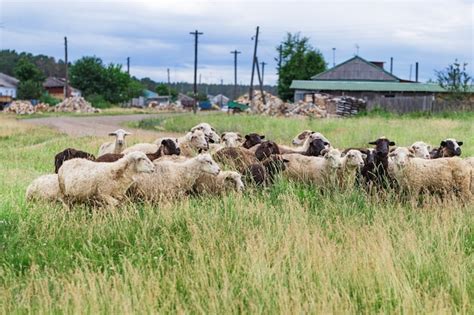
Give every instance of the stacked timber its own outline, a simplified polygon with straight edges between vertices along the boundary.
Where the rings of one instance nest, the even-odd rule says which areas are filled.
[[[54,109],[55,112],[66,112],[89,113],[96,113],[100,112],[100,109],[99,109],[92,107],[91,103],[87,102],[83,97],[69,97],[64,100],[55,106]]]

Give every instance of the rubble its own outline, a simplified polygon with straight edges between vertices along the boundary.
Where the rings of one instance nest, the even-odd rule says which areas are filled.
[[[155,101],[151,101],[148,105],[148,108],[150,108],[154,109],[158,111],[162,111],[179,112],[183,112],[184,110],[183,106],[175,103],[163,104],[162,102],[161,104]]]
[[[8,107],[3,110],[4,113],[14,113],[19,115],[34,114],[35,112],[34,106],[28,101],[19,100],[17,101],[13,101]]]
[[[296,116],[301,116],[317,118],[323,118],[331,116],[349,116],[357,114],[361,110],[365,109],[366,105],[366,100],[348,96],[333,96],[328,94],[316,93],[312,95],[307,95],[304,101],[300,101],[296,103],[288,103],[269,93],[264,90],[265,104],[260,91],[254,91],[254,98],[250,109],[254,113],[275,116],[285,116],[289,117]],[[246,94],[235,100],[239,103],[250,104],[249,96]]]
[[[82,97],[69,97],[64,100],[55,106],[54,109],[55,112],[68,112],[89,113],[97,113],[101,112],[101,110],[94,107]]]

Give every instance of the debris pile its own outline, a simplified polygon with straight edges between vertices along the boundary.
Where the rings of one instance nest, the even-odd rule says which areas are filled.
[[[88,102],[82,97],[69,97],[64,100],[55,106],[54,109],[55,112],[68,112],[89,113],[96,113],[100,112],[100,109],[95,108]]]
[[[148,108],[150,108],[154,109],[158,111],[163,111],[180,112],[184,111],[184,107],[175,103],[159,103],[156,101],[152,101],[148,104]]]
[[[27,115],[33,114],[35,113],[35,109],[33,105],[28,101],[19,100],[17,101],[13,101],[8,107],[3,110],[3,112],[8,113],[14,113],[20,115],[24,115],[29,114]]]
[[[300,101],[296,103],[287,103],[275,96],[269,93],[264,91],[265,103],[260,91],[254,91],[254,98],[251,107],[252,112],[259,114],[263,114],[273,116],[307,116],[315,118],[324,118],[330,115],[343,116],[349,116],[357,114],[361,110],[366,109],[366,102],[365,100],[349,96],[334,96],[327,94],[318,94],[308,95],[304,101]],[[239,103],[250,104],[249,96],[246,94],[235,100]]]
[[[50,106],[48,104],[44,103],[40,103],[34,106],[35,112],[47,112],[53,109],[54,108],[50,108]]]

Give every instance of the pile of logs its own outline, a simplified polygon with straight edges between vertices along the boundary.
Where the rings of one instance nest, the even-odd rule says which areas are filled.
[[[50,110],[50,109],[49,105],[44,103],[40,103],[36,105],[32,105],[30,101],[20,100],[16,100],[18,101],[13,101],[8,107],[3,110],[4,113],[13,113],[19,115],[29,115],[40,112],[46,112]]]
[[[154,109],[158,111],[162,111],[179,112],[183,112],[184,110],[183,106],[179,105],[175,103],[161,104],[156,101],[152,101],[148,104],[148,108],[150,108]]]
[[[346,117],[358,114],[361,110],[365,110],[366,108],[366,101],[362,99],[354,98],[356,97],[345,96],[335,97],[334,100],[336,103],[336,113],[337,115]]]
[[[246,94],[240,97],[236,100],[237,102],[249,105],[253,113],[264,114],[273,116],[282,114],[282,110],[286,107],[287,104],[277,97],[268,92],[264,91],[264,98],[262,97],[262,93],[256,89],[253,93],[254,94],[252,103],[250,104],[249,95],[250,94]]]
[[[83,98],[81,97],[69,97],[64,100],[55,106],[54,109],[55,112],[66,112],[89,113],[96,113],[100,112],[100,109],[95,108],[88,102]]]

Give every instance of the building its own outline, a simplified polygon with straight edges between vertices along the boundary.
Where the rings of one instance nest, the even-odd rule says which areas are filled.
[[[370,110],[376,107],[398,112],[419,111],[431,110],[434,102],[439,93],[447,93],[444,89],[437,84],[421,83],[401,79],[383,69],[383,62],[370,62],[358,56],[352,58],[326,71],[312,77],[311,80],[294,80],[290,86],[294,91],[295,102],[300,100],[311,101],[315,93],[324,93],[336,96],[351,96],[364,99],[367,103],[367,109]],[[419,77],[416,72],[415,77]]]
[[[2,109],[5,104],[9,103],[14,99],[17,97],[17,90],[19,82],[19,80],[13,77],[7,75],[3,73],[0,73],[0,109]]]
[[[209,99],[213,105],[214,103],[220,107],[227,106],[227,105],[230,100],[229,98],[222,94],[218,94],[218,95],[209,98]]]
[[[64,89],[66,84],[66,80],[63,78],[52,77],[48,77],[43,83],[43,88],[47,91],[49,95],[55,98],[62,100],[64,99]],[[69,85],[69,88],[68,95],[73,96],[81,96],[81,91]]]

